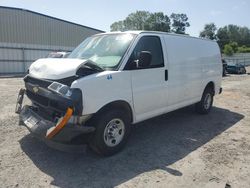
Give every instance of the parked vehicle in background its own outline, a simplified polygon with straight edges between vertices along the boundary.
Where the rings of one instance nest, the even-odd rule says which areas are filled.
[[[222,59],[222,76],[226,76],[227,63],[225,59]]]
[[[160,32],[133,31],[129,32],[119,32],[98,34],[84,40],[66,59],[39,59],[30,66],[30,72],[24,79],[26,89],[21,89],[18,98],[16,112],[20,114],[21,122],[33,133],[46,140],[63,143],[69,143],[77,137],[87,138],[89,146],[98,153],[104,155],[111,155],[121,150],[125,145],[129,136],[131,125],[168,112],[194,104],[198,113],[203,114],[209,113],[212,107],[214,95],[221,93],[222,68],[221,63],[221,56],[218,44],[214,41],[181,35]],[[25,93],[33,104],[22,107],[22,100]]]
[[[236,63],[237,64],[229,63],[227,65],[226,72],[230,74],[246,74],[246,69],[244,65]]]
[[[47,58],[65,58],[71,53],[69,52],[52,52],[48,54]]]

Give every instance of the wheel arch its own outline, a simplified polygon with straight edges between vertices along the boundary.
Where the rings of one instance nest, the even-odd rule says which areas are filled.
[[[212,81],[210,81],[210,83],[209,81],[203,91],[203,93],[206,89],[211,88],[213,92],[213,95],[215,95],[215,83]]]
[[[121,100],[115,100],[117,101],[113,101],[109,103],[108,103],[101,108],[96,112],[94,116],[99,116],[97,115],[105,111],[112,109],[119,109],[127,113],[129,118],[130,123],[132,123],[134,120],[133,111],[131,106],[127,101]]]

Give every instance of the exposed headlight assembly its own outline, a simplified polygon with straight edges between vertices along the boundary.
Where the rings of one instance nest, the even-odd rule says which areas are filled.
[[[48,89],[64,96],[70,97],[72,95],[72,91],[69,86],[56,82],[54,82],[48,86]]]

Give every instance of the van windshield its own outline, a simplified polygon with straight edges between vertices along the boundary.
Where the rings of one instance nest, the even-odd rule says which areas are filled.
[[[106,70],[115,70],[118,66],[122,58],[135,36],[134,34],[106,34],[102,35],[99,35],[87,38],[75,49],[72,52],[68,57],[69,58],[73,58],[86,59],[90,60],[96,64],[100,67]]]

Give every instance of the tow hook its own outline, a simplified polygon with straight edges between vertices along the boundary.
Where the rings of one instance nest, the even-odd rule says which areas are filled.
[[[15,112],[15,113],[20,114],[21,110],[22,110],[22,106],[24,95],[26,90],[24,89],[20,89],[19,92],[16,105]]]

